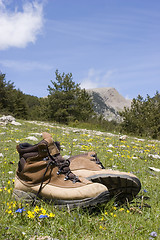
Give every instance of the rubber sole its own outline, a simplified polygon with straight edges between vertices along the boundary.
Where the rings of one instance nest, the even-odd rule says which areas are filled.
[[[115,197],[118,202],[123,203],[126,201],[131,201],[139,192],[141,188],[141,184],[138,178],[133,177],[126,175],[107,174],[96,174],[98,175],[93,175],[89,177],[87,177],[87,179],[93,182],[101,183],[107,187],[110,193],[111,198]]]
[[[34,200],[36,199],[36,200],[36,202],[39,202],[41,199],[51,204],[53,204],[59,208],[60,209],[66,208],[72,209],[78,207],[84,208],[89,207],[93,207],[99,204],[105,203],[109,201],[110,199],[110,195],[108,191],[103,192],[97,196],[93,198],[87,198],[80,200],[67,200],[51,199],[53,200],[42,198],[44,197],[38,198],[37,199],[36,198],[36,194],[35,194],[31,192],[25,192],[20,190],[14,189],[13,192],[13,198],[17,201],[23,201],[29,203],[33,203]]]

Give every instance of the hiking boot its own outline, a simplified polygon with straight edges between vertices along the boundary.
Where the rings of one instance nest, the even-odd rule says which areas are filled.
[[[78,177],[72,173],[69,167],[70,162],[62,157],[56,144],[49,133],[42,133],[43,139],[38,144],[32,145],[28,143],[22,143],[17,146],[17,150],[19,154],[20,158],[17,169],[15,179],[15,187],[13,193],[14,197],[18,200],[23,200],[29,202],[33,202],[37,200],[35,199],[41,198],[50,202],[52,202],[60,208],[67,206],[71,208],[79,206],[80,207],[84,207],[93,206],[99,203],[108,202],[110,198],[108,188],[102,184],[98,183],[94,183],[82,177]]]
[[[70,162],[70,168],[73,173],[80,177],[83,177],[94,182],[100,183],[105,185],[108,189],[110,193],[111,198],[115,197],[118,202],[122,203],[126,201],[130,201],[137,195],[141,188],[141,184],[139,179],[134,175],[130,173],[122,172],[114,170],[105,169],[101,162],[100,161],[97,157],[97,154],[94,152],[88,152],[88,153],[72,156],[68,159]]]

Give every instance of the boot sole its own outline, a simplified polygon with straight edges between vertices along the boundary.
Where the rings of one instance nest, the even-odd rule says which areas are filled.
[[[127,201],[131,201],[139,192],[141,188],[141,184],[138,178],[133,177],[126,175],[105,174],[96,174],[98,175],[93,175],[89,177],[87,177],[87,179],[93,182],[101,183],[107,187],[110,193],[111,198],[115,197],[118,202],[123,203]]]
[[[93,207],[99,204],[105,203],[109,201],[110,199],[110,193],[107,191],[103,192],[97,196],[93,198],[87,198],[80,200],[67,200],[51,199],[53,200],[42,198],[44,197],[38,198],[36,199],[36,196],[37,195],[31,192],[26,192],[19,190],[14,189],[13,192],[13,198],[17,201],[23,201],[27,203],[32,203],[36,200],[36,203],[42,200],[46,201],[48,203],[53,204],[59,208],[60,209],[66,208],[72,209],[78,207],[84,208],[89,207]]]

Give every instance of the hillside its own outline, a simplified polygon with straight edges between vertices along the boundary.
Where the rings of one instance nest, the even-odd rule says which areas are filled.
[[[160,209],[160,167],[159,163],[160,159],[160,141],[132,137],[126,136],[124,141],[119,135],[99,131],[74,128],[49,122],[26,121],[17,119],[15,120],[21,124],[15,126],[9,122],[4,126],[0,124],[0,138],[1,142],[0,147],[0,210],[1,214],[0,223],[0,239],[3,240],[54,240],[63,239],[68,240],[72,239],[85,240],[105,239],[132,240],[149,240],[153,234],[158,236],[154,239],[160,239],[159,223]],[[27,203],[16,201],[12,196],[14,185],[15,172],[18,166],[19,156],[15,145],[28,142],[33,145],[39,143],[42,139],[41,132],[49,132],[55,141],[60,141],[62,150],[61,153],[65,158],[91,151],[97,152],[97,156],[105,167],[107,169],[111,169],[134,174],[140,179],[142,185],[142,189],[136,198],[132,201],[122,205],[117,204],[113,199],[108,203],[102,205],[98,205],[98,207],[84,210],[78,208],[71,211],[69,207],[60,211],[56,205],[52,202],[38,201],[33,206],[33,201]],[[76,183],[72,183],[74,188]]]
[[[104,118],[110,121],[113,120],[120,121],[120,117],[118,113],[118,111],[120,111],[124,109],[124,107],[130,107],[131,103],[131,100],[127,99],[126,99],[121,95],[118,92],[115,88],[107,87],[109,88],[100,88],[88,89],[86,90],[90,95],[91,93],[93,101],[94,107],[94,109],[97,114],[101,114],[105,117]]]

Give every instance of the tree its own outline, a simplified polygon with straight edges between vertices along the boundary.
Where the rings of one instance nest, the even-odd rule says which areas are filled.
[[[93,111],[91,98],[90,97],[84,89],[82,90],[80,89],[79,84],[76,84],[73,80],[72,75],[71,73],[65,74],[64,72],[61,76],[57,69],[55,73],[56,77],[56,81],[54,83],[51,79],[52,86],[49,85],[48,88],[49,94],[48,98],[49,102],[49,106],[50,118],[55,120],[59,122],[67,123],[70,121],[78,120],[82,120],[84,121],[86,120],[93,115]]]
[[[125,108],[123,112],[119,113],[123,117],[123,121],[121,125],[121,129],[126,132],[139,135],[141,136],[143,135],[148,136],[153,138],[157,138],[160,137],[160,96],[158,92],[156,92],[156,94],[152,99],[148,94],[146,99],[143,99],[140,95],[136,98],[138,99],[133,99],[131,104],[131,108]]]
[[[12,84],[9,80],[9,82],[6,82],[5,78],[5,74],[2,74],[0,71],[0,106],[1,110],[6,111],[8,111],[13,108],[13,101],[11,99],[14,91],[14,87],[13,82]]]
[[[74,113],[76,117],[77,120],[81,121],[85,121],[91,119],[95,114],[93,108],[93,104],[91,98],[91,96],[87,93],[85,89],[80,90],[80,88],[77,92],[77,104],[75,105],[75,109]]]
[[[7,82],[5,79],[5,74],[0,73],[0,107],[1,113],[7,114],[11,114],[14,116],[18,118],[24,118],[26,119],[28,114],[27,110],[27,106],[25,101],[24,94],[19,90],[20,89],[16,90],[14,85],[15,84],[10,81]]]
[[[22,91],[21,92],[18,88],[18,90],[15,90],[14,102],[14,106],[13,113],[14,117],[23,119],[27,119],[28,117],[28,108],[27,104],[25,100],[25,96]]]

